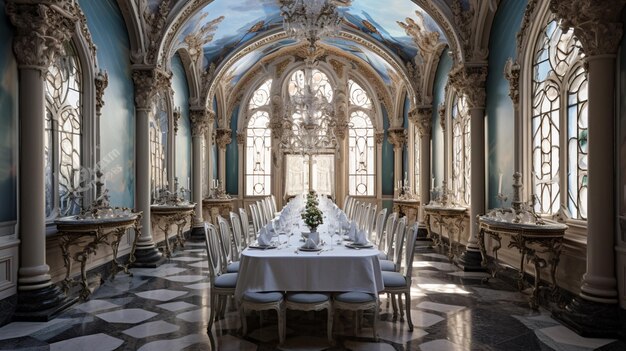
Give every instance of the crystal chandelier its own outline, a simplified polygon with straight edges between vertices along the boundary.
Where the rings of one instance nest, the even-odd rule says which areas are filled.
[[[293,38],[307,40],[310,46],[314,47],[317,41],[321,38],[335,35],[339,30],[341,19],[337,11],[336,6],[332,0],[279,0],[281,7],[281,14],[283,18],[283,26],[287,34]]]

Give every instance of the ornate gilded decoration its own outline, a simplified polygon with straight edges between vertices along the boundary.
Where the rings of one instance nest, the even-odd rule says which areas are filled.
[[[68,13],[60,11],[58,7],[45,4],[28,4],[11,2],[7,2],[5,10],[11,22],[15,26],[16,30],[13,40],[13,47],[15,55],[20,67],[38,69],[45,72],[50,65],[54,63],[58,55],[63,55],[65,51],[65,43],[69,41],[74,30],[74,18]]]
[[[623,29],[621,17],[622,10],[626,4],[626,0],[607,0],[599,2],[596,0],[550,0],[550,10],[558,16],[561,20],[560,25],[563,28],[574,28],[574,33],[581,42],[585,53],[589,56],[594,56],[608,54],[615,54],[619,46],[622,37]]]
[[[219,148],[221,149],[225,149],[227,145],[229,145],[232,141],[232,131],[229,129],[222,128],[218,128],[216,131],[216,142]]]
[[[486,94],[485,87],[487,72],[487,66],[470,66],[458,65],[453,68],[449,75],[449,84],[458,92],[466,96],[467,98],[467,102],[470,108],[485,108]]]

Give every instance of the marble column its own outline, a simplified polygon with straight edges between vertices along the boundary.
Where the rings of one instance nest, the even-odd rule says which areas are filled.
[[[420,206],[419,217],[420,223],[423,225],[424,216],[423,209],[430,201],[430,191],[431,181],[430,177],[431,173],[431,146],[430,142],[431,138],[432,120],[433,111],[431,106],[421,106],[412,111],[410,116],[418,129],[419,135],[420,150],[419,171],[420,176],[419,183]]]
[[[203,203],[202,184],[203,176],[202,153],[202,143],[208,128],[210,118],[207,116],[212,114],[212,112],[208,112],[204,109],[190,109],[190,118],[192,130],[192,200],[196,203],[192,227],[191,234],[191,238],[204,239],[204,225],[202,209]]]
[[[466,271],[473,271],[484,270],[481,264],[482,258],[478,244],[478,216],[485,214],[485,185],[486,181],[485,164],[485,105],[486,99],[485,86],[487,71],[487,66],[466,64],[465,66],[456,66],[450,74],[450,84],[459,94],[463,94],[466,98],[470,113],[471,145],[470,157],[471,161],[470,179],[471,189],[470,212],[470,235],[464,252],[457,261],[457,265]]]
[[[556,313],[557,318],[583,336],[603,337],[615,336],[620,332],[618,295],[615,265],[615,169],[615,143],[614,132],[616,116],[615,111],[615,80],[616,54],[622,35],[621,13],[626,0],[612,0],[600,2],[589,0],[568,1],[564,0],[551,0],[550,6],[553,13],[563,19],[562,26],[574,28],[574,33],[581,42],[585,53],[588,70],[588,140],[588,200],[587,269],[584,275],[579,296],[569,303],[563,313]]]
[[[152,236],[151,213],[151,198],[150,129],[149,125],[153,106],[156,102],[155,98],[160,86],[166,84],[167,76],[153,68],[147,69],[135,69],[132,74],[135,90],[135,117],[136,121],[135,140],[135,209],[143,213],[141,226],[142,226],[141,234],[137,241],[137,247],[135,252],[136,260],[132,265],[136,267],[157,267],[166,260],[157,249]]]
[[[396,198],[400,195],[398,187],[398,184],[403,181],[402,174],[402,154],[404,146],[406,142],[406,134],[404,128],[390,128],[388,131],[388,138],[389,142],[393,145],[394,153],[394,198]]]
[[[14,2],[6,2],[6,13],[16,30],[13,42],[13,48],[19,67],[19,84],[20,155],[19,206],[20,265],[18,271],[18,303],[14,319],[29,320],[48,320],[76,301],[67,298],[64,294],[51,280],[50,269],[46,262],[45,163],[45,80],[48,69],[60,55],[64,55],[64,43],[70,40],[75,19],[68,17],[69,13],[60,13],[57,9],[45,4],[21,4]]]
[[[228,145],[232,142],[232,133],[230,129],[224,128],[218,128],[216,131],[216,142],[218,146],[219,160],[219,180],[221,181],[225,192],[226,188],[226,149]],[[235,179],[231,181],[236,181]]]

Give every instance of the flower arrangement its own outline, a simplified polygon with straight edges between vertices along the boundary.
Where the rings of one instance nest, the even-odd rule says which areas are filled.
[[[302,213],[301,216],[305,224],[309,227],[311,231],[315,231],[317,227],[323,223],[322,213],[317,206],[318,205],[318,201],[314,192],[308,193],[305,209]]]

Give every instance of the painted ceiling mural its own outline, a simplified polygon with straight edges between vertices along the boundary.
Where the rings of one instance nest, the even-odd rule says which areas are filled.
[[[179,38],[181,42],[192,40],[201,40],[205,68],[213,62],[217,67],[232,53],[252,40],[269,31],[282,28],[282,18],[280,14],[280,6],[277,0],[214,0],[191,17],[184,26]],[[343,27],[360,33],[365,37],[381,44],[405,62],[413,61],[419,49],[412,38],[408,34],[402,24],[416,24],[431,32],[439,33],[438,40],[445,42],[446,38],[442,30],[433,19],[411,0],[386,0],[383,7],[380,0],[351,0],[347,6],[337,8],[343,18]],[[358,57],[371,65],[384,78],[388,82],[390,65],[379,56],[363,46],[343,39],[331,38],[323,39],[324,43],[335,46]],[[284,40],[270,47],[265,47],[248,54],[229,75],[233,80],[233,84],[269,50],[273,52],[283,46],[294,45],[294,40]],[[149,0],[155,3],[159,0]]]

